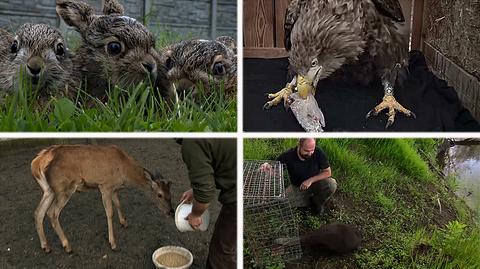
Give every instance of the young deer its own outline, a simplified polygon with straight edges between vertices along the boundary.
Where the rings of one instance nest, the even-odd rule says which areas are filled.
[[[43,196],[35,212],[35,224],[42,248],[47,252],[51,251],[46,239],[42,221],[47,214],[54,229],[61,241],[62,245],[67,253],[72,251],[71,246],[59,222],[59,216],[63,208],[69,200],[74,192],[97,188],[101,191],[102,201],[107,215],[109,243],[112,249],[116,250],[116,244],[113,232],[113,226],[112,222],[113,212],[112,201],[117,210],[119,219],[122,226],[127,227],[127,223],[120,205],[117,190],[125,186],[131,186],[139,188],[152,197],[152,199],[158,208],[166,215],[174,215],[171,203],[170,188],[171,182],[160,181],[144,168],[139,165],[135,160],[117,146],[111,145],[106,146],[100,145],[55,145],[42,150],[32,162],[31,167],[32,174],[43,191]]]

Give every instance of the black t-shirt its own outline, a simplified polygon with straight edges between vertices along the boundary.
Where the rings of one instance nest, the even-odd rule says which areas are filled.
[[[320,171],[330,167],[327,159],[324,153],[317,146],[311,158],[304,160],[300,159],[297,153],[297,147],[296,147],[281,154],[277,159],[277,160],[286,165],[290,178],[291,183],[296,186],[300,186],[302,182],[313,176],[318,175]]]

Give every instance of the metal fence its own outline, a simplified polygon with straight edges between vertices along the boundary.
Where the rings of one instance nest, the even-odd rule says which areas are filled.
[[[214,38],[221,35],[229,35],[236,38],[237,13],[237,7],[236,0],[119,0],[124,7],[127,15],[143,22],[156,34],[160,31],[169,30],[184,36],[202,38]],[[22,23],[46,23],[60,28],[65,31],[68,29],[61,22],[55,11],[55,0],[0,0],[0,27],[5,28],[12,31],[18,28]],[[101,10],[101,0],[80,0],[90,4],[95,7],[98,14]]]
[[[261,166],[266,161],[255,161],[245,160],[243,169],[244,227],[245,246],[248,253],[255,258],[255,263],[259,265],[266,265],[278,260],[285,261],[294,260],[300,258],[302,254],[299,237],[298,222],[295,218],[292,207],[286,196],[285,182],[288,178],[284,165],[279,162],[268,161],[269,169],[262,169]],[[278,243],[285,240],[289,243]]]

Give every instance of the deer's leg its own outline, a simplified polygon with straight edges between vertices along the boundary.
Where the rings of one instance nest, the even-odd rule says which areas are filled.
[[[74,191],[61,193],[57,194],[55,201],[49,209],[47,213],[51,222],[52,226],[60,240],[65,251],[68,253],[72,252],[71,246],[59,222],[59,217],[62,210],[66,204],[69,200]]]
[[[127,222],[124,216],[121,205],[119,200],[118,195],[116,191],[115,190],[112,194],[112,199],[113,203],[117,210],[119,221],[121,225],[125,228],[129,227],[128,226]]]
[[[53,191],[50,187],[43,189],[44,192],[40,202],[39,203],[36,209],[34,214],[35,220],[35,224],[36,228],[39,238],[41,244],[41,248],[48,253],[48,252],[52,251],[51,250],[47,242],[44,230],[43,222],[45,215],[45,214],[49,208],[50,208],[55,197],[55,195]]]
[[[112,195],[113,191],[105,188],[100,187],[100,191],[102,195],[102,201],[106,212],[108,228],[108,232],[109,242],[113,251],[116,249],[116,244],[113,231],[113,224],[112,220],[113,214]]]

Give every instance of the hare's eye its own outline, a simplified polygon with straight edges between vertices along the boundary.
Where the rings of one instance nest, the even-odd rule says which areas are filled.
[[[109,44],[108,42],[107,49],[108,53],[112,55],[117,55],[121,53],[122,49],[122,45],[118,42],[110,42]]]
[[[167,70],[169,70],[173,68],[173,62],[171,58],[169,56],[166,60],[166,66]]]
[[[221,63],[215,63],[213,67],[213,74],[216,75],[224,75],[225,73],[225,68],[223,64]]]
[[[64,47],[62,43],[58,43],[60,44],[57,44],[56,49],[56,54],[59,56],[63,56],[65,53]]]
[[[19,48],[18,47],[18,42],[16,41],[14,41],[11,46],[11,53],[17,53]]]

